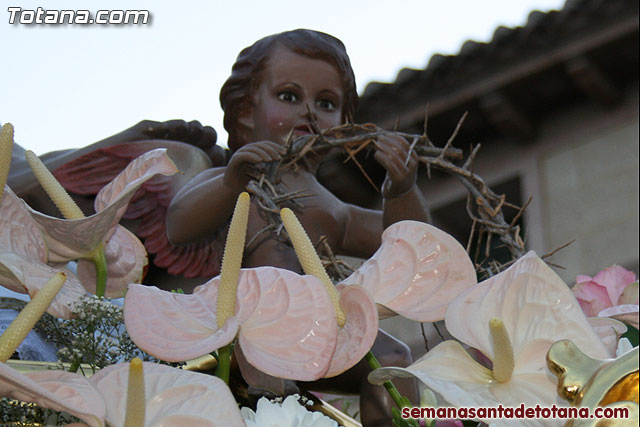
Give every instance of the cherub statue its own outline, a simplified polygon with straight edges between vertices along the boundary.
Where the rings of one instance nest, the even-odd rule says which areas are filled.
[[[131,216],[142,220],[138,232],[145,240],[146,249],[155,255],[155,263],[183,276],[214,275],[219,267],[220,241],[238,195],[245,189],[251,178],[248,173],[257,166],[280,161],[285,153],[285,144],[293,139],[347,123],[355,111],[357,100],[354,75],[343,43],[330,35],[310,30],[295,30],[265,37],[242,51],[233,66],[231,75],[222,88],[220,98],[225,115],[224,125],[229,134],[228,152],[216,146],[214,131],[195,122],[143,122],[117,135],[80,150],[48,155],[44,159],[64,185],[76,193],[91,193],[98,189],[87,190],[87,181],[99,188],[99,181],[108,179],[118,171],[113,161],[125,163],[148,144],[153,147],[169,143],[157,139],[181,141],[206,150],[206,156],[199,150],[187,160],[192,178],[183,177],[179,184],[147,186],[147,195],[133,206]],[[288,168],[279,168],[277,186],[288,192],[302,191],[307,195],[295,204],[286,202],[281,205],[293,209],[314,243],[324,237],[335,254],[367,258],[378,249],[383,229],[395,222],[407,219],[430,222],[430,216],[421,192],[416,184],[417,159],[407,140],[397,136],[379,136],[375,142],[375,159],[386,171],[381,193],[383,200],[382,211],[363,208],[343,201],[317,179],[318,168],[327,153],[312,153],[302,162]],[[270,265],[302,272],[293,248],[271,233],[259,233],[269,224],[265,215],[254,200],[250,213],[247,245],[243,260],[244,267]],[[381,387],[374,388],[365,381],[369,368],[362,362],[344,375],[308,386],[325,389],[359,393],[363,396],[361,413],[364,426],[388,425],[390,403]],[[381,331],[373,350],[384,365],[405,366],[412,361],[407,346]],[[34,201],[29,175],[17,169],[12,170],[9,183],[26,201]],[[415,385],[409,382],[402,391],[417,404]],[[349,183],[336,176],[330,186],[348,190]]]

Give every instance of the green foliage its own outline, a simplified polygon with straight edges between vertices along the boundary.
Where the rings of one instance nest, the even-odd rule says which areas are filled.
[[[16,400],[5,398],[0,398],[0,426],[13,425],[8,423],[22,423],[17,425],[64,425],[82,422],[78,418],[66,413],[62,413],[48,409],[40,408],[36,404],[21,402]]]
[[[403,419],[401,412],[398,408],[394,407],[392,409],[392,427],[420,427],[418,420],[414,419]],[[401,407],[412,407],[414,406],[407,397],[403,396],[400,399]]]
[[[627,338],[630,342],[633,347],[635,347],[639,345],[639,330],[633,327],[626,323],[627,329],[628,327],[627,332],[622,335],[622,337]]]

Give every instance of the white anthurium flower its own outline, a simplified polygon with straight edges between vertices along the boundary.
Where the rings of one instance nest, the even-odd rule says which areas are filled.
[[[452,301],[447,310],[445,320],[448,331],[461,342],[479,350],[493,362],[493,369],[489,369],[476,362],[457,341],[446,341],[437,346],[408,368],[382,368],[370,373],[370,382],[379,383],[392,377],[416,377],[454,406],[481,407],[502,405],[516,407],[523,403],[527,405],[568,405],[557,395],[555,378],[546,368],[546,353],[554,342],[563,339],[570,339],[584,352],[593,358],[606,359],[611,356],[583,313],[577,301],[565,283],[533,252],[529,252],[505,271],[469,289]],[[527,425],[551,425],[549,420],[526,420]],[[508,425],[503,421],[491,420],[494,425]]]
[[[297,395],[290,395],[281,403],[274,403],[263,397],[258,402],[257,407],[255,412],[249,408],[243,407],[240,412],[245,422],[247,427],[338,427],[337,422],[319,412],[313,412],[309,411],[299,403]]]
[[[603,318],[610,318],[619,320],[628,324],[637,329],[639,328],[639,320],[640,306],[637,304],[622,304],[620,305],[614,306],[607,308],[603,310],[598,313],[598,317]]]
[[[630,341],[626,338],[621,338],[619,342],[617,347],[615,356],[616,358],[630,351],[634,348]]]
[[[613,318],[605,317],[591,317],[587,319],[592,328],[593,328],[607,349],[611,358],[615,358],[618,342],[620,338],[627,330],[627,326],[623,323]]]
[[[104,427],[106,422],[108,426],[119,427],[127,425],[148,426],[165,426],[240,427],[244,425],[235,401],[228,387],[217,377],[178,369],[153,363],[143,362],[135,359],[130,363],[122,363],[105,368],[88,379],[80,375],[62,371],[40,371],[23,374],[4,364],[0,364],[0,396],[7,396],[28,402],[33,402],[42,407],[67,412],[79,418],[91,427]]]

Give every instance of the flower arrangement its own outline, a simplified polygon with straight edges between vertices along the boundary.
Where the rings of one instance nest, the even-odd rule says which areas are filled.
[[[285,209],[280,213],[305,275],[269,267],[240,269],[249,209],[249,194],[239,196],[230,227],[220,276],[201,285],[190,295],[138,284],[147,256],[138,239],[118,224],[137,188],[156,174],[169,175],[178,171],[163,150],[154,150],[139,157],[98,194],[95,215],[86,218],[32,155],[31,162],[66,219],[51,218],[32,210],[5,185],[8,165],[0,165],[0,284],[33,297],[0,338],[0,396],[13,399],[0,401],[4,422],[50,421],[58,425],[80,423],[91,426],[144,426],[166,422],[178,425],[273,426],[338,426],[335,420],[307,409],[305,400],[296,395],[274,400],[260,399],[255,409],[240,408],[230,388],[230,367],[235,345],[249,364],[263,372],[282,378],[308,381],[339,375],[364,358],[372,368],[369,381],[385,386],[396,405],[392,426],[418,426],[418,420],[401,418],[400,409],[415,404],[399,394],[391,381],[397,377],[416,377],[424,387],[425,406],[568,405],[575,402],[558,393],[558,383],[571,389],[560,359],[574,348],[558,349],[558,343],[570,342],[595,367],[616,365],[616,356],[626,364],[639,353],[619,336],[635,329],[637,347],[638,303],[636,275],[615,265],[592,277],[579,276],[573,291],[532,251],[518,258],[510,267],[478,283],[474,267],[465,250],[454,238],[430,225],[405,220],[384,231],[381,248],[354,273],[335,287],[293,212]],[[370,351],[378,328],[378,318],[397,314],[423,323],[444,320],[453,340],[443,342],[407,368],[381,367]],[[15,349],[34,326],[59,347],[60,369],[22,373],[7,363]],[[216,359],[215,375],[179,370],[175,364],[211,353]],[[0,154],[11,151],[12,128],[6,124],[0,132]],[[461,425],[459,420],[421,420],[422,424]],[[123,310],[105,298],[125,294]],[[475,421],[507,426],[505,421],[474,416]],[[528,420],[528,425],[551,425],[548,420]],[[77,274],[61,264],[77,261]],[[74,372],[82,366],[88,366],[87,377]],[[483,355],[475,359],[467,349]],[[597,376],[600,368],[594,368],[590,375]]]

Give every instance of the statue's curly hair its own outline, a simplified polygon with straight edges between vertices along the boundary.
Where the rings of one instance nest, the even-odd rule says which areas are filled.
[[[224,126],[229,135],[228,146],[233,151],[239,148],[243,142],[238,140],[239,136],[238,127],[238,117],[250,110],[253,106],[252,98],[261,82],[261,74],[268,60],[271,53],[277,45],[281,45],[296,53],[316,59],[321,59],[335,66],[342,76],[344,87],[343,122],[350,121],[357,106],[358,96],[356,91],[355,78],[344,44],[338,39],[326,33],[305,29],[298,29],[268,36],[259,40],[252,45],[242,50],[233,66],[231,75],[226,81],[221,89],[220,96],[221,105],[224,111]]]

